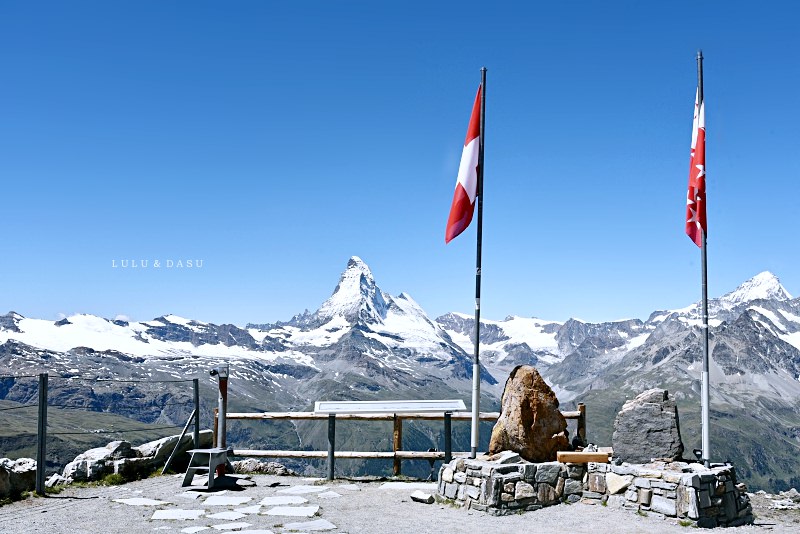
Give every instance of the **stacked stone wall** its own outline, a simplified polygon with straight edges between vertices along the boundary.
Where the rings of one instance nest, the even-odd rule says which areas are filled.
[[[634,511],[692,520],[701,527],[736,526],[753,523],[754,519],[745,486],[737,483],[734,466],[725,466],[707,469],[698,464],[656,462],[642,465],[624,463],[620,465],[595,463],[589,463],[583,499],[588,503],[602,502],[610,506],[630,509]]]
[[[499,515],[535,510],[564,501],[573,502],[580,500],[587,466],[580,464],[564,464],[557,462],[548,462],[535,464],[522,461],[502,464],[496,462],[476,459],[456,459],[440,468],[438,479],[438,498],[448,500],[465,507]]]

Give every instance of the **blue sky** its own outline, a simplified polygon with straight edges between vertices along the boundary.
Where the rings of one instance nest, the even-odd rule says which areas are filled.
[[[683,231],[697,48],[705,54],[710,295],[721,295],[764,269],[776,273],[790,292],[800,293],[800,263],[796,244],[800,124],[796,27],[798,9],[792,2],[500,2],[343,2],[194,1],[44,2],[5,0],[0,6],[0,173],[3,186],[0,309],[48,319],[79,312],[146,320],[168,313],[219,323],[271,322],[317,306],[330,295],[351,254],[366,260],[385,292],[411,294],[430,315],[473,310],[475,224],[445,247],[444,232],[470,110],[483,65],[488,68],[482,316],[499,320],[510,314],[560,320],[575,317],[594,321],[646,316],[655,309],[682,307],[700,298],[700,254]],[[203,260],[202,268],[164,268],[167,261]],[[148,269],[114,268],[123,260],[149,260]]]

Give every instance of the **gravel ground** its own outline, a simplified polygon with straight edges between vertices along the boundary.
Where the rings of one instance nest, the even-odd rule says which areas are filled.
[[[337,527],[327,532],[384,534],[417,533],[447,534],[540,532],[545,533],[655,533],[688,532],[674,520],[651,516],[643,517],[630,511],[589,504],[560,505],[518,515],[499,517],[439,504],[426,505],[411,501],[409,495],[416,489],[431,489],[432,484],[334,481],[322,484],[318,489],[336,492],[339,496],[317,492],[301,494],[309,503],[320,507],[316,516],[309,518],[262,515],[251,512],[241,519],[229,520],[207,518],[209,514],[256,506],[264,497],[285,496],[289,488],[308,487],[316,482],[301,478],[257,475],[252,478],[256,485],[242,490],[223,492],[223,496],[250,498],[243,504],[215,506],[205,504],[206,495],[220,495],[215,491],[191,500],[182,495],[186,488],[180,488],[181,479],[172,476],[158,477],[113,487],[70,488],[57,495],[44,498],[33,498],[0,507],[0,532],[9,534],[24,533],[70,534],[179,532],[188,527],[233,526],[244,521],[251,526],[242,527],[242,534],[248,530],[272,531],[276,534],[307,531],[302,528],[289,530],[290,523],[325,520]],[[754,495],[756,525],[735,528],[728,532],[744,533],[759,532],[800,533],[800,511],[778,511],[769,509],[770,499]],[[206,516],[191,520],[151,520],[155,510],[179,509],[207,510]],[[133,506],[113,501],[131,498],[146,498],[172,503],[152,506]],[[205,528],[205,534],[232,531]],[[273,507],[260,506],[262,512]]]

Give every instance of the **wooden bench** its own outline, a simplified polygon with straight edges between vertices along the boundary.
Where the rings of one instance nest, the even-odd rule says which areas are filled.
[[[186,452],[191,453],[191,458],[182,483],[182,487],[191,486],[195,474],[206,472],[208,473],[208,478],[207,487],[212,488],[214,484],[214,476],[218,466],[227,465],[227,456],[228,450],[223,448],[211,448],[209,449],[192,449]]]

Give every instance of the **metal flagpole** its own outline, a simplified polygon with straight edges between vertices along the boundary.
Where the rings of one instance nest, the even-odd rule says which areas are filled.
[[[477,177],[477,235],[476,268],[475,317],[474,340],[473,378],[472,407],[471,444],[470,458],[476,458],[479,439],[480,406],[480,309],[481,275],[482,235],[483,201],[483,182],[484,150],[486,81],[486,67],[481,67],[481,88],[479,150]]]
[[[706,232],[702,225],[700,229],[702,238],[701,253],[702,285],[702,312],[703,362],[701,391],[702,445],[702,461],[707,468],[710,463],[709,407],[710,400],[709,389],[709,337],[708,314],[707,267]],[[703,58],[702,51],[698,51],[697,57],[698,79],[698,114],[704,106],[703,85]]]

